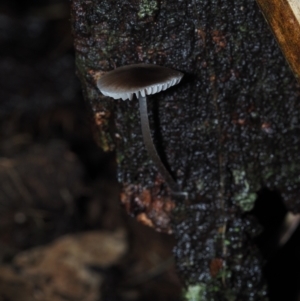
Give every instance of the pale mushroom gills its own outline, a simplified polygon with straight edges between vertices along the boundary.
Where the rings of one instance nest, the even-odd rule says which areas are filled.
[[[133,65],[123,66],[107,73],[98,80],[97,85],[100,91],[103,95],[111,97],[115,99],[132,100],[135,94],[139,100],[139,104],[142,130],[144,142],[149,155],[159,172],[175,195],[182,195],[186,196],[186,192],[181,192],[177,184],[161,160],[154,145],[151,134],[148,115],[146,95],[154,94],[165,90],[179,83],[183,76],[183,73],[169,68],[150,64],[135,64]]]

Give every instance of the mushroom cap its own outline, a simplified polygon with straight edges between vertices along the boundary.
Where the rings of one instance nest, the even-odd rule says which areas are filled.
[[[97,82],[98,88],[103,95],[118,99],[122,98],[124,100],[133,98],[134,94],[138,97],[140,92],[141,96],[154,94],[166,89],[179,83],[183,76],[183,73],[172,69],[156,65],[148,64],[134,64],[120,67],[103,75]]]

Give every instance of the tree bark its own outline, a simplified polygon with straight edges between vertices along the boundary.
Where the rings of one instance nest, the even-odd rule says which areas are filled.
[[[72,17],[78,72],[84,91],[86,100],[90,102],[99,131],[96,138],[103,149],[115,151],[118,164],[118,178],[122,186],[121,200],[127,210],[139,220],[160,231],[173,232],[177,239],[177,245],[174,251],[179,271],[188,287],[186,298],[191,300],[196,293],[198,300],[266,300],[265,284],[261,273],[262,259],[251,237],[257,234],[258,226],[251,218],[246,218],[244,213],[252,209],[258,191],[262,186],[279,190],[289,210],[299,213],[300,173],[300,89],[260,11],[254,0],[167,0],[72,0]],[[116,101],[103,96],[96,88],[96,82],[102,73],[117,67],[140,62],[158,64],[182,71],[186,75],[180,84],[164,92],[149,97],[151,129],[160,155],[183,190],[189,193],[189,200],[185,202],[172,198],[169,190],[147,155],[143,142],[137,100],[127,101]]]

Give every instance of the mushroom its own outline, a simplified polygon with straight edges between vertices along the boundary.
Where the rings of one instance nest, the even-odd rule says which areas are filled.
[[[178,186],[161,160],[154,145],[151,135],[148,116],[146,95],[154,94],[167,89],[179,83],[183,76],[181,72],[164,67],[150,64],[136,64],[120,67],[112,71],[108,72],[97,81],[97,85],[100,91],[103,95],[111,97],[115,99],[132,100],[134,95],[135,94],[139,101],[139,105],[142,131],[144,142],[149,155],[159,172],[175,195],[186,195],[186,193],[180,191]]]

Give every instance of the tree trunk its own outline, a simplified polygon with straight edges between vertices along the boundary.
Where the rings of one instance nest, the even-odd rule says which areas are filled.
[[[257,193],[262,186],[279,190],[288,208],[299,213],[300,173],[300,89],[281,52],[254,0],[168,0],[72,0],[72,16],[78,72],[85,94],[86,100],[90,102],[99,131],[96,138],[104,150],[115,150],[118,164],[118,178],[122,186],[121,200],[128,212],[135,215],[137,219],[160,231],[173,232],[177,239],[175,254],[179,271],[188,288],[186,298],[192,300],[265,300],[265,286],[261,273],[262,259],[252,239],[259,226],[243,213],[252,209]],[[173,68],[185,73],[182,83],[166,91],[149,97],[150,119],[152,132],[159,154],[182,189],[190,195],[186,202],[172,198],[169,189],[148,156],[143,143],[137,99],[130,101],[115,100],[105,97],[97,90],[96,80],[105,72],[117,67],[140,62],[156,64]]]

